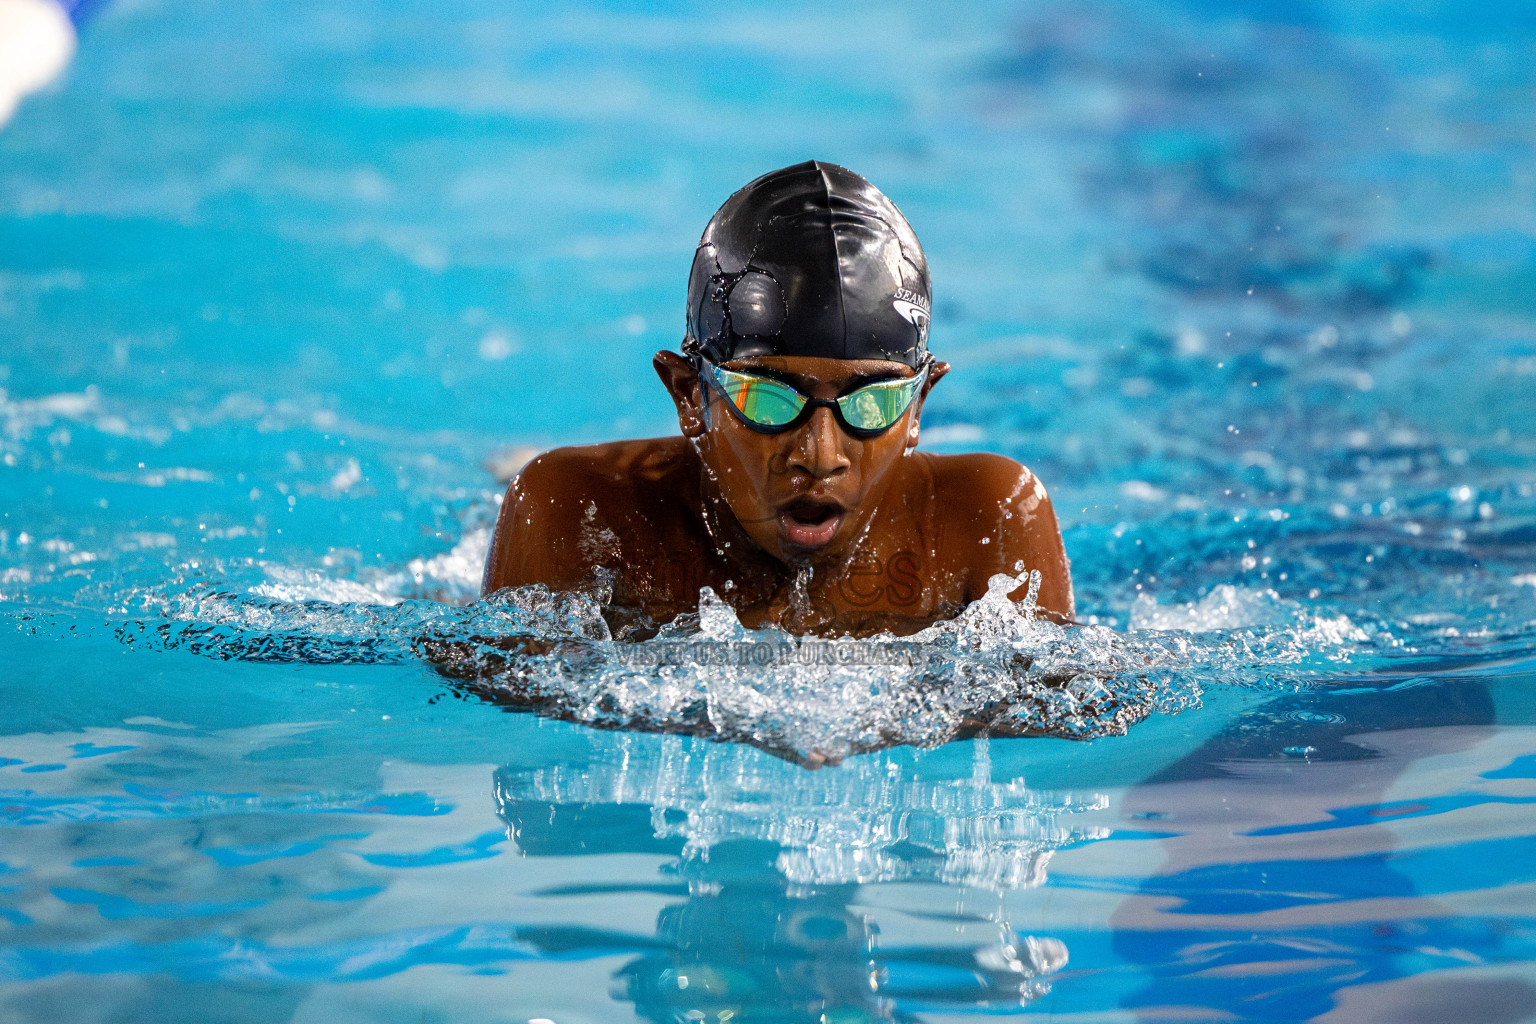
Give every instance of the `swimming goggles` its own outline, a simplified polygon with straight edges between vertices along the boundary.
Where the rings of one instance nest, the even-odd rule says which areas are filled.
[[[774,434],[789,430],[805,420],[815,408],[828,407],[845,430],[855,438],[866,439],[878,436],[897,422],[910,406],[928,374],[931,359],[924,362],[915,376],[879,381],[853,388],[834,399],[812,399],[785,383],[773,378],[724,368],[702,360],[702,377],[716,387],[744,425],[759,433]]]

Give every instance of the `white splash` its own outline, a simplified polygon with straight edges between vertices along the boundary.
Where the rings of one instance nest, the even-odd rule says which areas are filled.
[[[204,583],[136,594],[132,606],[169,623],[156,633],[140,623],[119,630],[125,643],[177,647],[224,657],[337,663],[430,661],[462,688],[483,698],[598,727],[688,733],[753,744],[812,767],[895,744],[932,745],[975,734],[1088,738],[1122,733],[1151,713],[1173,713],[1198,705],[1208,685],[1303,685],[1313,673],[1335,674],[1355,656],[1391,642],[1340,617],[1312,613],[1269,592],[1222,587],[1191,604],[1164,607],[1147,597],[1134,608],[1134,628],[1122,634],[1100,626],[1062,627],[1034,616],[1038,577],[997,575],[986,595],[955,617],[912,635],[829,639],[744,627],[729,604],[706,587],[696,612],[682,615],[645,642],[615,641],[602,614],[605,595],[522,586],[467,604],[489,538],[489,527],[469,529],[453,551],[371,580],[339,580],[320,571],[263,566],[267,579],[241,594]],[[1028,580],[1030,597],[1016,603],[1007,597]],[[459,605],[437,599],[438,590],[461,596]]]

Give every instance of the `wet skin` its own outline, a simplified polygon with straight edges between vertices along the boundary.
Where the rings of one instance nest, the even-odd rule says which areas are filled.
[[[699,587],[710,586],[735,609],[744,625],[823,635],[910,634],[955,613],[984,594],[992,574],[1041,571],[1038,606],[1044,616],[1068,621],[1074,613],[1069,568],[1051,501],[1029,468],[993,454],[936,455],[917,451],[922,403],[950,366],[936,362],[920,394],[900,420],[876,438],[857,439],[842,428],[829,408],[819,408],[792,430],[767,435],[748,428],[714,387],[701,388],[698,374],[682,356],[664,350],[653,363],[675,403],[682,436],[553,449],[528,463],[512,483],[503,502],[486,569],[482,592],[539,582],[563,590],[589,587],[605,573],[614,591],[606,615],[620,636],[642,637],[679,614],[697,609]],[[915,370],[899,362],[775,356],[731,361],[725,368],[777,376],[813,398],[831,398],[869,381],[914,376]],[[1027,586],[1010,595],[1023,600]]]

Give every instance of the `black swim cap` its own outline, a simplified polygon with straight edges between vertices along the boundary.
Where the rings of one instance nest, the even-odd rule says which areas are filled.
[[[708,223],[695,254],[689,281],[687,327],[683,350],[696,364],[701,356],[716,364],[756,354],[894,360],[917,368],[925,358],[931,304],[929,271],[915,232],[892,202],[863,177],[836,165],[810,161],[764,175],[731,196]]]

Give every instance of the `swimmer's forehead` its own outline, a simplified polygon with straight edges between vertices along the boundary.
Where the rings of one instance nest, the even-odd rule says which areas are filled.
[[[918,370],[901,362],[877,359],[841,359],[826,357],[762,355],[731,360],[722,365],[728,369],[759,373],[783,379],[792,384],[823,385],[840,388],[859,382],[904,378],[914,376]]]

